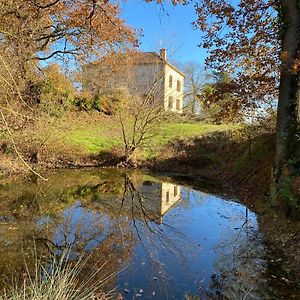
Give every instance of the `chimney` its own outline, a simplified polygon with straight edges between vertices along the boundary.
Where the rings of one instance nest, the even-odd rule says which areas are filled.
[[[162,59],[167,60],[167,52],[165,48],[161,48],[163,49],[160,49],[160,56]]]

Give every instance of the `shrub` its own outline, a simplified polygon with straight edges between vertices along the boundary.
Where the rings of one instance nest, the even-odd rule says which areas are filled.
[[[47,114],[56,116],[60,116],[71,107],[71,105],[74,101],[74,96],[70,91],[66,90],[59,90],[54,87],[50,84],[46,82],[44,82],[40,99],[40,105],[43,111],[45,111]]]
[[[73,104],[78,107],[79,110],[83,110],[87,111],[92,109],[93,107],[93,102],[94,102],[93,98],[90,93],[86,92],[82,92],[82,93],[74,97],[74,99]]]
[[[74,101],[74,96],[76,93],[76,91],[69,79],[64,75],[60,68],[57,64],[52,64],[43,69],[42,72],[45,78],[41,80],[36,80],[27,82],[23,95],[24,99],[29,106],[37,105],[45,112],[50,115],[60,116],[63,112],[69,109],[71,105]]]
[[[104,92],[98,94],[96,98],[100,105],[100,110],[106,114],[111,115],[115,115],[120,108],[122,104],[126,103],[130,97],[128,91],[125,89],[117,89],[113,90],[108,90]]]

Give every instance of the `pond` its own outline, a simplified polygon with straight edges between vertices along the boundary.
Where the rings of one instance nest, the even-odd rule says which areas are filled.
[[[24,270],[24,260],[29,270],[34,270],[36,255],[46,259],[51,255],[59,255],[66,249],[70,249],[70,260],[75,260],[86,254],[90,254],[85,270],[101,267],[101,277],[115,274],[104,287],[108,289],[114,287],[126,299],[273,299],[274,288],[268,285],[267,270],[268,263],[265,258],[265,250],[255,213],[231,199],[209,193],[206,189],[196,190],[167,176],[160,176],[136,171],[127,172],[110,169],[91,169],[89,170],[61,170],[47,174],[49,179],[45,182],[34,177],[25,179],[8,180],[0,185],[0,260],[1,286],[8,282],[12,276],[18,277]]]

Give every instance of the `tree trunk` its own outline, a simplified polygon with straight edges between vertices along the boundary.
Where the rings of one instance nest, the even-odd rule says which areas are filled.
[[[300,65],[299,61],[300,53],[300,0],[283,0],[279,9],[279,14],[281,18],[282,26],[282,35],[281,69],[278,108],[276,139],[275,179],[275,194],[277,199],[285,202],[289,208],[294,205],[298,206],[300,204],[299,197],[300,193],[299,191],[300,187],[294,187],[294,179],[299,176],[300,164],[300,128],[299,124],[300,70]]]

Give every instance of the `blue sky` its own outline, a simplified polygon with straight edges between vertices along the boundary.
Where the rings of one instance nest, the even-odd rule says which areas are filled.
[[[161,48],[166,48],[168,51],[168,56],[170,60],[178,61],[182,63],[190,61],[196,61],[201,64],[204,64],[204,60],[207,52],[196,45],[201,41],[201,32],[198,30],[194,30],[191,23],[196,19],[196,14],[193,5],[188,5],[184,6],[180,5],[174,6],[170,4],[164,4],[165,12],[162,11],[159,5],[155,3],[146,3],[141,0],[127,0],[127,2],[121,5],[123,11],[122,16],[126,23],[134,28],[143,30],[143,36],[140,40],[141,44],[141,50],[146,51],[157,51]]]

